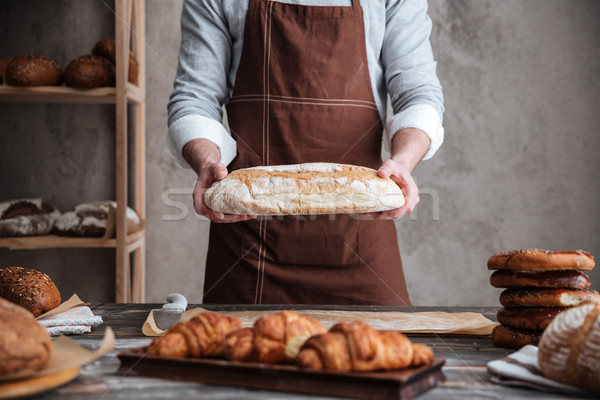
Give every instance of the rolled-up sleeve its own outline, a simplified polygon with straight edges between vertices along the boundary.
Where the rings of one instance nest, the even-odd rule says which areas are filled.
[[[168,104],[168,131],[165,143],[166,151],[182,165],[188,167],[182,155],[183,146],[189,141],[200,138],[209,139],[219,147],[221,154],[221,161],[227,166],[236,155],[236,142],[222,124],[223,114],[222,107],[229,95],[228,73],[231,61],[231,47],[232,41],[224,14],[219,0],[185,0],[183,7],[181,21],[182,36],[174,88]]]
[[[394,136],[399,130],[411,127],[423,130],[431,140],[431,146],[423,159],[430,159],[442,144],[444,137],[444,130],[442,125],[444,108],[442,88],[436,73],[436,66],[430,42],[432,22],[427,13],[427,0],[389,0],[386,6],[386,28],[382,53],[382,59],[387,89],[390,96],[393,115],[388,118],[385,131],[384,144],[389,145]]]

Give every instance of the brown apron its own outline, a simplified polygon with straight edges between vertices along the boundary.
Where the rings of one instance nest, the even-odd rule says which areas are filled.
[[[238,154],[228,169],[233,170],[245,167],[310,162],[338,162],[378,168],[380,164],[382,125],[371,86],[367,62],[362,9],[358,0],[350,7],[308,6],[286,4],[267,0],[249,0],[241,58],[232,97],[226,107],[232,134],[237,141]],[[211,224],[204,290],[204,303],[294,304],[349,304],[410,305],[393,221],[360,220],[354,215],[327,216],[302,216],[265,218],[232,224]]]

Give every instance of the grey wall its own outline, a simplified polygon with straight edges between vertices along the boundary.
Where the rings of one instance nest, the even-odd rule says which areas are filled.
[[[594,0],[430,0],[430,14],[434,23],[432,41],[446,100],[445,129],[447,138],[437,156],[419,165],[414,173],[421,190],[421,202],[414,214],[397,222],[398,236],[412,300],[415,305],[498,305],[498,290],[489,286],[488,256],[498,251],[519,248],[584,249],[600,258],[600,237],[595,223],[600,219],[598,162],[600,119],[597,110],[600,103],[600,3]],[[194,215],[190,196],[195,180],[194,173],[179,167],[163,153],[167,103],[175,73],[178,48],[181,1],[147,0],[147,200],[148,206],[147,301],[162,302],[168,292],[183,292],[191,302],[200,302],[208,225]],[[0,200],[24,196],[42,196],[65,210],[82,201],[113,197],[114,110],[101,106],[0,104]],[[110,11],[102,1],[56,1],[49,5],[40,0],[8,1],[0,3],[0,57],[37,50],[56,57],[64,65],[70,58],[88,51],[97,39],[111,34]],[[0,266],[17,264],[34,267],[50,273],[64,293],[76,292],[88,301],[113,301],[114,252],[105,250],[1,251]],[[600,289],[600,269],[591,273],[594,289]]]

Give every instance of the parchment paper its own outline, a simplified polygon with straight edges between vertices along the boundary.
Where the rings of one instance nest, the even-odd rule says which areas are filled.
[[[296,310],[300,314],[312,317],[319,321],[328,329],[336,323],[352,321],[365,321],[374,328],[380,330],[398,330],[405,333],[460,334],[465,335],[489,335],[496,324],[479,313],[467,312],[456,313],[436,312],[368,312],[325,310]],[[261,311],[238,311],[234,312],[219,312],[219,314],[238,317],[243,325],[249,327],[260,317],[269,313],[275,313],[276,311],[269,312]],[[143,326],[143,333],[147,336],[161,336],[165,332],[156,327],[151,312]],[[195,315],[208,311],[202,308],[194,308],[183,313],[181,322],[187,321]]]
[[[12,374],[0,376],[0,382],[3,381],[39,377],[46,375],[55,374],[62,371],[82,366],[99,358],[107,353],[114,348],[115,339],[114,334],[111,328],[107,326],[101,345],[96,352],[92,352],[83,348],[74,340],[65,336],[60,336],[52,342],[53,347],[50,359],[44,368],[38,371],[25,370]]]
[[[78,294],[73,294],[70,299],[62,303],[62,304],[55,308],[37,317],[39,319],[48,316],[55,315],[68,310],[74,307],[89,304],[82,301],[77,295]]]

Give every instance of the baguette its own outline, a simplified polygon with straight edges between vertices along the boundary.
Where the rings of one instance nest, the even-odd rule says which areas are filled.
[[[376,170],[359,166],[331,163],[306,163],[287,165],[253,167],[233,171],[225,179],[215,182],[205,193],[205,204],[214,211],[230,214],[253,215],[305,215],[328,214],[350,214],[385,211],[401,207],[406,203],[401,189],[392,179],[379,177]]]

